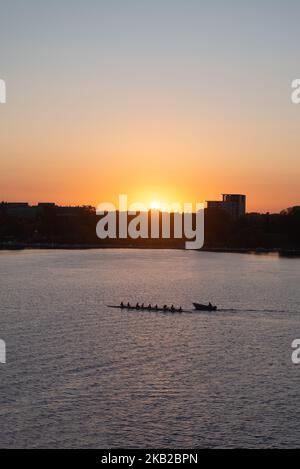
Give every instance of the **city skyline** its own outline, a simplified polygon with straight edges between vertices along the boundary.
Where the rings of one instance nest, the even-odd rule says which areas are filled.
[[[203,203],[205,208],[210,209],[224,209],[224,203],[226,206],[226,198],[230,207],[231,202],[230,198],[233,197],[233,198],[237,197],[242,200],[238,202],[238,206],[242,203],[242,211],[239,206],[238,210],[239,216],[243,216],[244,214],[259,213],[273,213],[269,211],[263,212],[255,212],[247,210],[249,202],[247,195],[243,194],[224,194],[223,192],[221,200],[206,200],[199,203]],[[75,204],[76,203],[61,204],[56,201],[37,201],[33,203],[26,201],[22,201],[0,200],[0,204],[10,206],[14,208],[20,208],[24,207],[33,208],[52,206],[65,208],[90,207],[97,209],[97,205],[87,204],[89,203]],[[148,212],[152,210],[161,212],[166,211],[175,213],[176,203],[164,204],[157,200],[152,200],[146,205]],[[291,206],[283,208],[277,212],[273,212],[274,214],[279,213],[287,212],[300,207],[300,203],[295,202]],[[130,210],[130,206],[140,202],[132,201],[128,201],[128,210]],[[124,195],[119,195],[119,204],[120,202],[120,197],[124,197]],[[111,204],[111,202],[106,201],[105,204]],[[185,203],[195,205],[191,202],[185,202]],[[116,206],[117,211],[121,210]],[[227,210],[231,213],[232,209]],[[177,203],[178,207],[181,203]],[[183,202],[182,209],[183,209],[184,204]]]

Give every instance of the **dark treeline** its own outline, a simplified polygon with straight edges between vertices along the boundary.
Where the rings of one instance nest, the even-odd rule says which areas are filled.
[[[205,221],[205,246],[208,248],[235,248],[256,249],[260,248],[269,249],[300,249],[300,210],[296,207],[294,210],[286,211],[279,214],[248,214],[240,219],[234,220],[224,211],[212,209],[206,212]]]
[[[67,207],[45,206],[32,215],[21,214],[13,214],[8,211],[6,205],[2,203],[0,207],[0,242],[2,247],[7,247],[19,244],[42,245],[67,245],[74,246],[79,244],[84,246],[115,247],[123,246],[153,248],[157,247],[184,248],[184,240],[172,239],[161,239],[153,240],[149,239],[99,240],[96,234],[96,225],[100,218],[93,207],[86,206],[80,207]],[[232,219],[228,213],[219,209],[205,210],[205,249],[277,249],[300,250],[300,210],[296,208],[279,214],[248,214],[244,217],[236,220]],[[172,218],[171,220],[171,235],[172,233]]]

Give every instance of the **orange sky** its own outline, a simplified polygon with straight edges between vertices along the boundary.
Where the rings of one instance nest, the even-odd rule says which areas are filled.
[[[267,211],[276,211],[300,202],[298,194],[298,172],[291,169],[299,169],[298,155],[299,139],[294,128],[290,129],[287,125],[276,123],[280,128],[278,133],[273,123],[270,127],[261,122],[248,120],[248,126],[239,119],[228,123],[225,119],[205,121],[199,117],[193,121],[180,113],[175,114],[167,112],[159,119],[151,109],[139,120],[132,110],[125,116],[114,116],[111,121],[104,122],[101,116],[76,118],[68,112],[62,112],[55,121],[53,113],[33,112],[27,109],[11,116],[8,108],[8,120],[1,129],[1,154],[6,156],[1,162],[0,195],[1,200],[38,202],[43,201],[54,201],[60,204],[97,204],[104,201],[115,202],[120,193],[128,194],[130,201],[148,202],[155,199],[165,202],[199,202],[211,199],[218,199],[223,192],[244,193],[248,195],[248,210]],[[6,110],[1,109],[2,117]]]

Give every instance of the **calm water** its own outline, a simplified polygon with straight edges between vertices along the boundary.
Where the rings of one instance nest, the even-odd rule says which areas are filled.
[[[299,284],[300,260],[261,256],[170,251],[93,250],[89,251],[44,251],[0,252],[0,307],[1,321],[0,336],[7,344],[7,365],[0,365],[0,447],[134,447],[180,447],[191,448],[214,447],[291,447],[300,445],[300,367],[291,363],[291,341],[300,336],[300,293]],[[122,300],[180,304],[190,309],[192,301],[215,301],[223,310],[217,313],[171,314],[140,312],[124,312],[105,307]]]

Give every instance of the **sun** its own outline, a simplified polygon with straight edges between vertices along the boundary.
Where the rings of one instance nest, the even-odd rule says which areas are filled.
[[[155,200],[154,200],[150,202],[150,206],[149,204],[151,210],[159,210],[161,206],[160,202]]]

